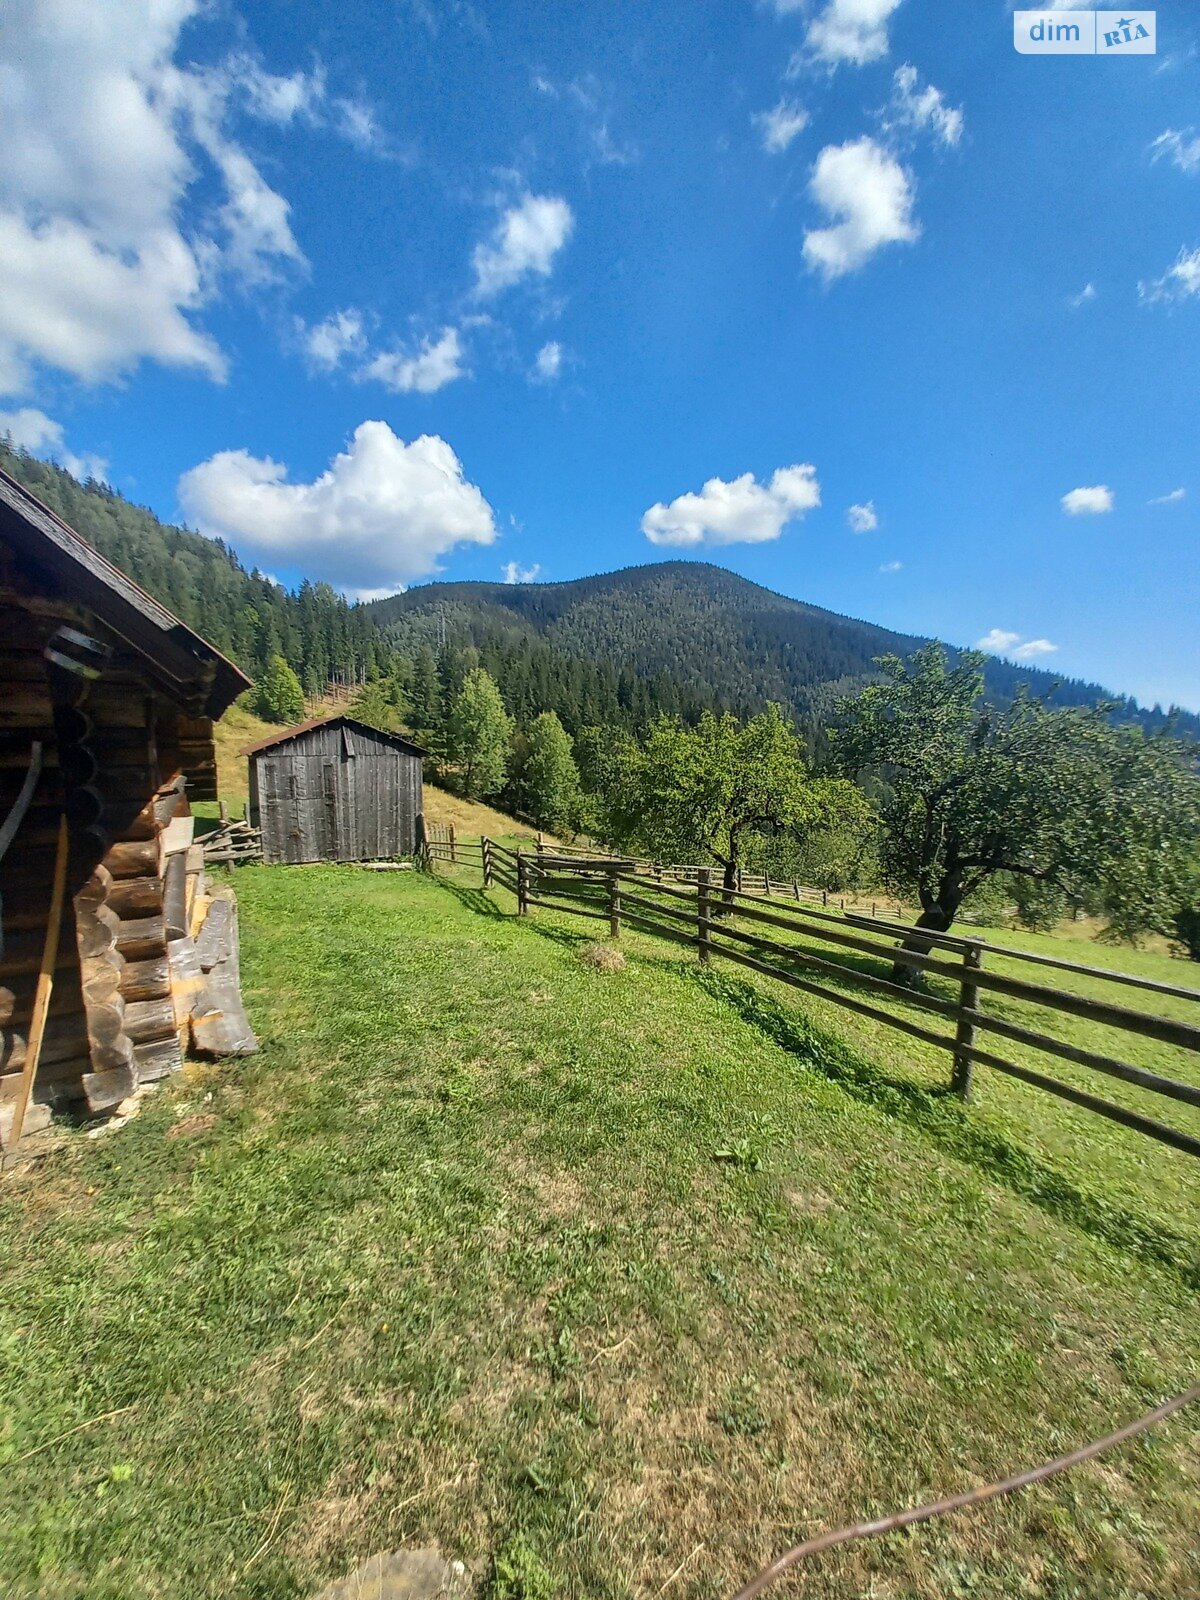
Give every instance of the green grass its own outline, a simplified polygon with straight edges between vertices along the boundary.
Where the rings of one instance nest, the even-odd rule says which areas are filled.
[[[541,911],[518,922],[509,897],[411,874],[248,868],[238,872],[246,994],[264,1049],[254,1060],[200,1069],[164,1089],[126,1129],[95,1142],[73,1135],[51,1160],[0,1189],[0,1591],[25,1600],[303,1596],[374,1551],[430,1542],[463,1559],[492,1598],[725,1596],[765,1559],[803,1534],[983,1481],[1093,1437],[1195,1380],[1200,1342],[1189,1263],[1196,1213],[1097,1164],[1080,1176],[1007,1110],[960,1107],[928,1092],[898,1046],[882,1065],[797,1000],[633,935],[624,972],[598,973],[579,958],[589,926]],[[824,1558],[780,1595],[1118,1600],[1199,1592],[1200,1435],[1188,1414],[1095,1467],[979,1513]]]

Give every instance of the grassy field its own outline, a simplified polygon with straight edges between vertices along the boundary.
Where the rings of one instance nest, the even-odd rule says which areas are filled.
[[[187,1071],[117,1135],[69,1138],[55,1157],[0,1189],[0,1590],[21,1600],[186,1600],[302,1596],[375,1550],[432,1542],[465,1561],[491,1600],[726,1596],[765,1559],[805,1533],[989,1479],[1095,1436],[1194,1381],[1200,1353],[1195,1297],[1196,1210],[1158,1193],[1155,1149],[1135,1182],[1093,1163],[1086,1184],[990,1102],[967,1110],[925,1091],[897,1044],[883,1061],[870,1039],[848,1048],[806,1008],[632,935],[623,972],[598,972],[581,959],[585,925],[543,911],[518,922],[509,897],[411,874],[249,868],[239,871],[246,995],[264,1048],[253,1061]],[[1102,1464],[976,1514],[829,1556],[778,1593],[859,1600],[1132,1600],[1200,1594],[1198,1418],[1189,1413]]]

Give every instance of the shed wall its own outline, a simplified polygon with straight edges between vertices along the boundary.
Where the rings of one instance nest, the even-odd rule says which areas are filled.
[[[422,805],[422,768],[420,756],[404,752],[364,730],[324,725],[251,757],[251,799],[261,832],[264,860],[275,864],[375,859],[415,853],[417,841],[416,824]]]

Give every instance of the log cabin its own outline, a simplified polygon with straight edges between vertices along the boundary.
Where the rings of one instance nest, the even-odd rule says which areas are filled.
[[[114,1109],[141,1085],[177,1069],[188,1047],[213,1055],[246,1053],[256,1046],[240,1005],[235,906],[230,890],[204,880],[202,850],[193,842],[192,800],[217,797],[213,722],[250,683],[240,670],[126,577],[24,487],[0,470],[0,1143],[45,1125],[56,1108],[96,1117]],[[63,907],[54,949],[55,905]]]

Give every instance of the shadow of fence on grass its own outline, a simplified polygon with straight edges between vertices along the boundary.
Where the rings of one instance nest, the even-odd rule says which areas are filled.
[[[693,982],[799,1060],[857,1100],[918,1130],[930,1142],[1058,1219],[1111,1246],[1169,1272],[1191,1290],[1200,1289],[1200,1242],[1156,1225],[1081,1188],[1047,1162],[1005,1138],[945,1089],[932,1091],[881,1070],[750,983],[718,972],[675,964],[681,976]]]

